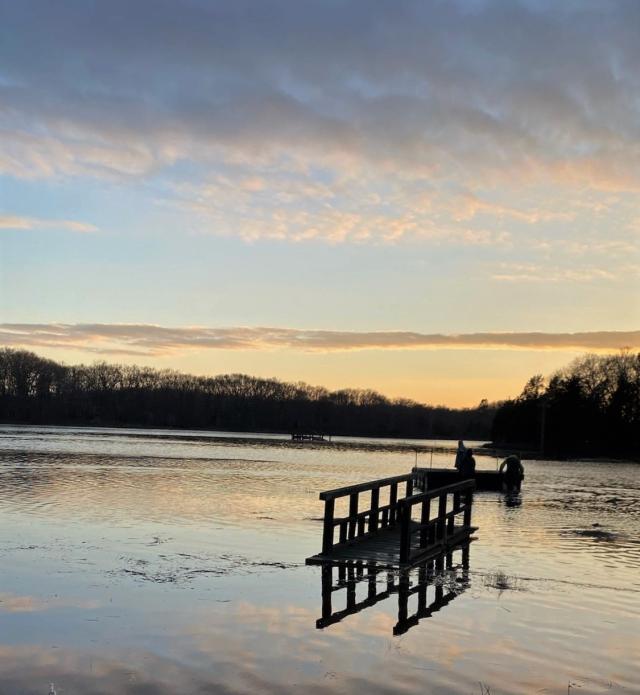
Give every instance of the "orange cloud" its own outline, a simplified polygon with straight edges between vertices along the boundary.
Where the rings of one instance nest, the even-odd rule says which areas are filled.
[[[0,344],[17,347],[73,348],[100,354],[163,355],[196,350],[291,350],[301,352],[326,352],[360,350],[475,349],[577,350],[606,351],[640,347],[640,331],[601,331],[570,333],[526,332],[491,332],[460,334],[430,334],[411,331],[371,331],[365,332],[279,327],[167,327],[145,324],[16,324],[0,323]]]
[[[0,215],[0,229],[19,230],[58,229],[82,233],[88,233],[97,231],[97,227],[91,224],[70,220],[65,220],[45,219],[29,217],[24,217],[12,215]]]

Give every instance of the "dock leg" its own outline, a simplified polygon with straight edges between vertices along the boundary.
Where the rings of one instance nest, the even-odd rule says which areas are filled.
[[[334,515],[335,503],[335,499],[325,500],[325,509],[323,531],[323,535],[322,554],[329,554],[333,545]]]

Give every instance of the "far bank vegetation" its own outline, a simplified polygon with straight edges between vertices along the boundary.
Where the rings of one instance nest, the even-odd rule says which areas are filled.
[[[39,356],[31,352],[0,348],[0,421],[14,423],[187,428],[236,431],[335,434],[387,437],[463,437],[471,439],[489,439],[496,406],[484,402],[478,408],[464,409],[426,406],[407,399],[390,399],[372,390],[345,389],[336,391],[303,383],[291,383],[239,374],[230,374],[211,377],[195,376],[174,371],[100,362],[89,365],[68,366]]]
[[[640,456],[640,354],[624,351],[616,355],[585,355],[546,379],[541,374],[531,377],[518,398],[502,402],[496,413],[493,428],[493,441],[502,445],[541,451],[548,456]]]

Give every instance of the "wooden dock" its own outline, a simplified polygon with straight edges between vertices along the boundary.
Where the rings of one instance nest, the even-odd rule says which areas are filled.
[[[319,497],[325,504],[323,529],[322,552],[306,559],[307,564],[336,564],[356,561],[375,562],[378,567],[410,567],[444,552],[468,539],[477,528],[471,526],[474,480],[466,480],[413,495],[414,477],[413,473],[377,480],[322,492]],[[336,501],[348,497],[348,512],[343,516],[335,516]]]
[[[414,481],[414,486],[424,491],[437,488],[455,483],[461,479],[461,475],[455,468],[421,468],[417,467],[412,470]],[[478,491],[504,491],[506,486],[504,474],[498,471],[486,470],[476,470],[474,474],[475,488]],[[519,493],[521,480],[517,487]]]

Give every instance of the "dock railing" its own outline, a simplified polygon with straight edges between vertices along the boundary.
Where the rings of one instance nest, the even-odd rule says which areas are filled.
[[[400,563],[409,564],[415,561],[430,548],[440,544],[445,545],[457,531],[469,530],[471,526],[471,515],[475,483],[472,479],[413,495],[408,495],[397,503],[401,526],[400,533]],[[437,515],[431,516],[431,502],[434,498],[438,500]],[[416,507],[420,513],[420,520],[416,524],[412,518]],[[456,518],[462,515],[462,525],[456,528]],[[419,534],[417,545],[412,541],[415,534]],[[447,510],[449,497],[452,499],[451,509]]]
[[[323,531],[322,554],[329,554],[334,544],[334,528],[339,527],[338,543],[344,543],[348,541],[362,538],[381,529],[398,523],[401,517],[401,505],[413,495],[413,475],[409,474],[386,478],[322,492],[319,497],[325,502]],[[335,518],[335,500],[349,495],[349,503],[348,516]],[[389,487],[389,504],[380,505],[380,489]],[[362,493],[371,493],[368,509],[360,509]],[[404,496],[399,498],[399,486],[405,483]]]

